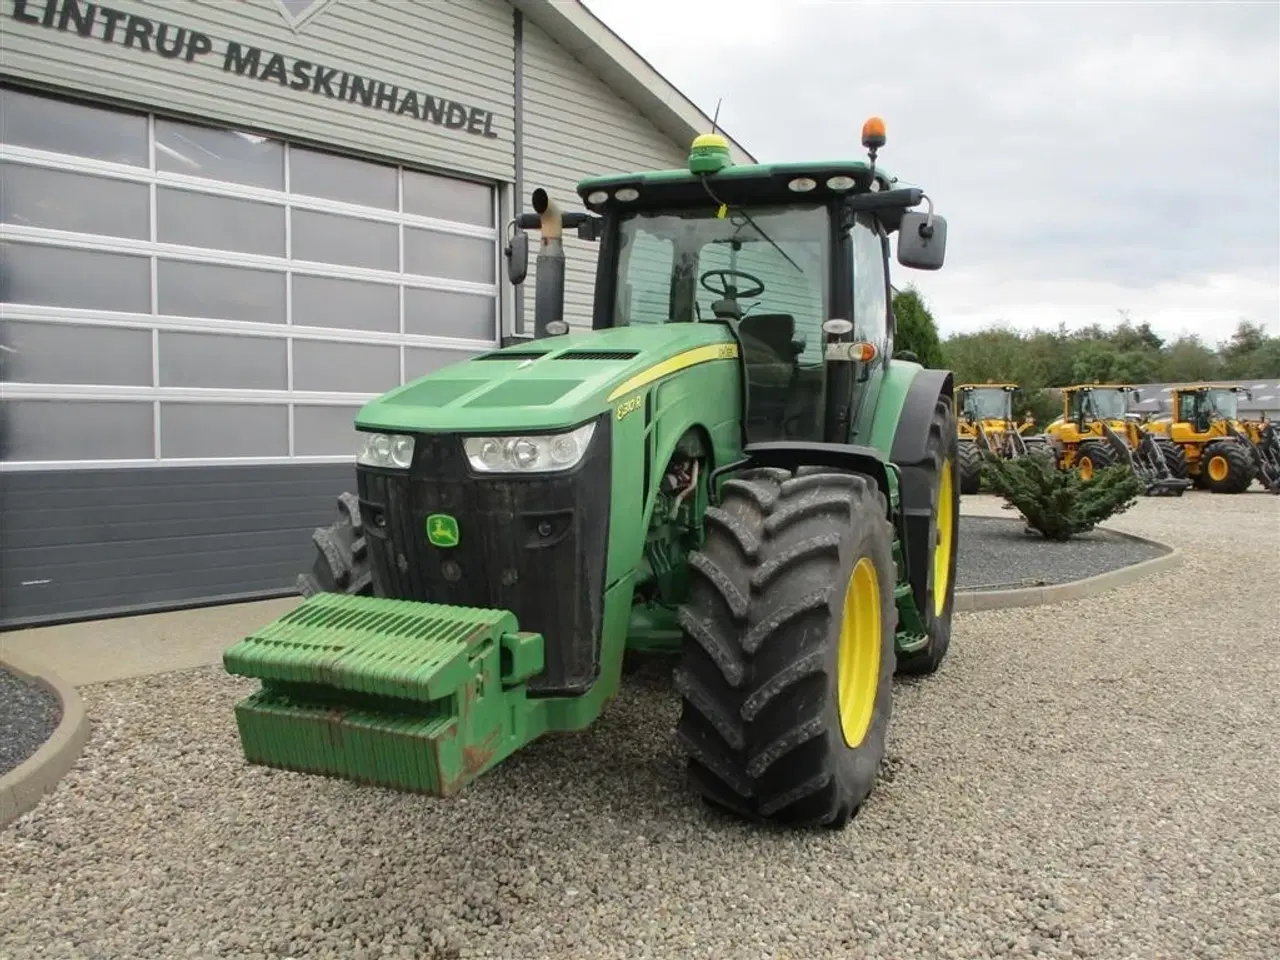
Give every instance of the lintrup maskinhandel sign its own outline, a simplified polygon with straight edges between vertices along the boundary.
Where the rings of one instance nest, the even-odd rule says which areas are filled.
[[[11,20],[19,24],[41,27],[124,47],[141,55],[152,55],[189,65],[220,56],[222,72],[277,85],[297,93],[318,95],[495,140],[494,112],[335,68],[235,41],[212,37],[205,33],[83,0],[12,0]]]

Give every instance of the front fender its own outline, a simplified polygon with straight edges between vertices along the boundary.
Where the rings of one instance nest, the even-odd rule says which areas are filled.
[[[934,471],[928,450],[929,431],[938,401],[943,397],[954,406],[954,380],[952,372],[915,366],[915,370],[904,370],[894,385],[896,392],[883,407],[878,405],[873,436],[888,439],[889,458],[898,467],[901,478],[900,491],[908,573],[917,605],[922,611],[926,608],[932,551],[933,496],[932,489]]]

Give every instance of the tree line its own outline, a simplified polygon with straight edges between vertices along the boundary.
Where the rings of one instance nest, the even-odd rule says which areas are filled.
[[[1059,404],[1045,390],[1077,383],[1165,383],[1213,380],[1280,379],[1280,336],[1270,336],[1262,326],[1242,319],[1229,338],[1212,345],[1193,334],[1166,341],[1145,322],[1136,324],[1124,313],[1120,324],[1107,330],[1098,323],[1069,332],[1064,325],[1055,330],[1019,331],[1003,325],[941,339],[932,313],[917,289],[911,286],[894,294],[893,303],[896,325],[895,351],[912,351],[926,367],[952,369],[957,383],[1014,382],[1023,388],[1021,403],[1043,424],[1060,413]]]

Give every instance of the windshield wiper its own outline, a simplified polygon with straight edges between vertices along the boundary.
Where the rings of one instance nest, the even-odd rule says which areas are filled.
[[[733,212],[744,217],[749,225],[795,268],[799,272],[803,275],[804,271],[790,256],[785,253],[769,235],[758,226],[746,210],[733,208]],[[715,195],[705,177],[701,176],[700,180],[709,197],[716,203],[727,211],[731,209],[728,204],[722,201]]]

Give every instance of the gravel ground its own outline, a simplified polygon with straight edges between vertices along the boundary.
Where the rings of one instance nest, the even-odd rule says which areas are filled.
[[[61,717],[61,710],[57,699],[50,695],[44,687],[30,683],[0,665],[0,776],[15,768],[35,753],[54,732]]]
[[[1063,544],[1026,534],[1024,523],[1014,511],[1002,511],[1002,516],[961,516],[956,578],[957,588],[963,590],[1012,588],[1062,583],[1085,578],[1125,567],[1167,553],[1163,546],[1127,539],[1110,530],[1098,527]]]
[[[313,957],[692,958],[1101,958],[1105,960],[1273,960],[1280,955],[1280,690],[1272,668],[1280,649],[1275,587],[1280,580],[1280,497],[1188,495],[1180,500],[1143,500],[1114,525],[1184,548],[1184,564],[1098,598],[1063,605],[958,615],[952,656],[929,681],[898,684],[889,763],[871,802],[845,832],[790,833],[754,828],[713,814],[685,794],[671,736],[677,704],[658,668],[640,674],[597,726],[582,734],[535,744],[450,803],[246,767],[240,763],[230,706],[253,685],[209,669],[84,689],[95,730],[85,754],[54,794],[0,836],[0,957],[25,958]],[[1001,515],[995,504],[976,503],[964,510]]]

